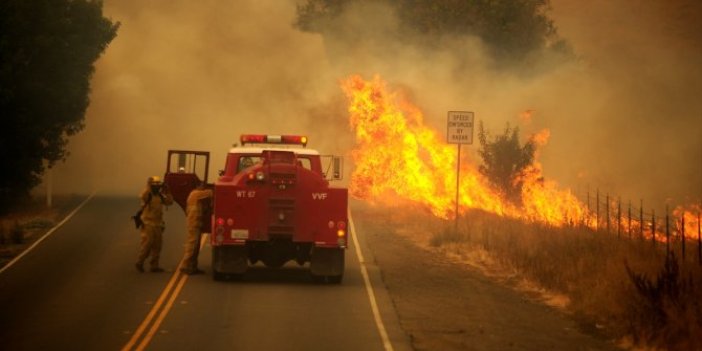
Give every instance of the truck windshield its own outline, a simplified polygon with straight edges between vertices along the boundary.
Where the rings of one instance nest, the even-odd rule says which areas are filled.
[[[243,156],[239,158],[239,160],[237,169],[237,173],[238,173],[249,167],[250,167],[257,163],[261,162],[262,158],[263,157],[257,156]]]

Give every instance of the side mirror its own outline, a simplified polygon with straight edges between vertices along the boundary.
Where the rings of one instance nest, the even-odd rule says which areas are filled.
[[[324,178],[329,181],[342,180],[343,178],[343,158],[339,156],[329,155],[321,155],[322,165],[322,173]]]
[[[343,158],[337,156],[333,156],[332,161],[333,164],[332,169],[333,174],[332,179],[333,180],[339,180],[343,179]]]

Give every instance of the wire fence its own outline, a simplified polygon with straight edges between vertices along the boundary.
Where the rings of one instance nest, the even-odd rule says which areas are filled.
[[[646,211],[642,199],[637,206],[630,201],[623,202],[619,196],[615,198],[606,193],[602,194],[598,189],[593,192],[588,189],[585,193],[579,196],[587,207],[578,224],[597,232],[603,232],[613,235],[621,239],[650,241],[654,247],[660,246],[665,248],[665,253],[679,252],[682,261],[696,259],[698,264],[702,266],[702,204],[685,207],[679,206],[671,211],[667,205],[664,214],[657,214],[652,206]],[[571,219],[570,224],[576,224]]]

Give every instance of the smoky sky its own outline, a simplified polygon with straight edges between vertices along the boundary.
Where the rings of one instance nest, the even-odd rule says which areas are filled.
[[[493,68],[479,38],[443,39],[431,53],[406,45],[392,9],[376,5],[351,7],[338,20],[348,34],[372,38],[349,48],[317,34],[299,32],[294,26],[296,1],[176,1],[106,0],[105,16],[122,23],[118,35],[96,66],[85,130],[69,142],[70,158],[53,171],[56,192],[87,192],[94,189],[107,194],[137,194],[148,176],[164,174],[167,149],[187,149],[212,151],[211,172],[222,168],[225,154],[241,133],[309,134],[311,146],[325,153],[349,155],[353,142],[338,81],[355,72],[369,79],[377,73],[393,87],[407,90],[425,114],[426,124],[444,133],[447,110],[472,110],[487,127],[498,132],[507,122],[518,126],[520,113],[533,110],[533,121],[520,125],[525,137],[544,128],[550,129],[550,141],[540,152],[545,176],[584,195],[585,188],[598,189],[636,201],[641,198],[652,203],[698,201],[702,193],[702,88],[702,30],[699,22],[702,6],[692,1],[597,0],[591,1],[553,0],[550,13],[561,36],[570,42],[578,59],[526,77]],[[370,53],[379,47],[390,53],[380,58]],[[477,163],[476,145],[465,148]]]

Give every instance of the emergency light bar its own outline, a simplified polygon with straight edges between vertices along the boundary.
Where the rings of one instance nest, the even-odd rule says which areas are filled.
[[[241,145],[260,143],[271,144],[290,144],[306,146],[308,140],[306,136],[292,135],[270,135],[248,134],[242,134],[240,138]]]

